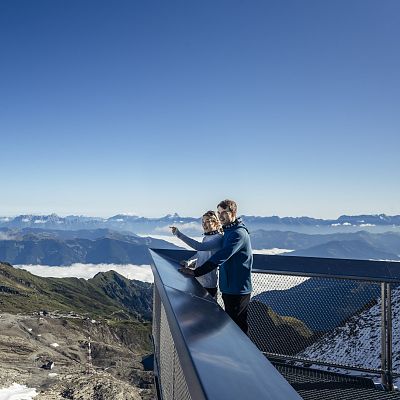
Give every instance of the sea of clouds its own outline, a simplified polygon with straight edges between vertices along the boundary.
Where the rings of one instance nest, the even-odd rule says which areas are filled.
[[[287,253],[294,251],[295,250],[276,248],[273,248],[269,249],[253,249],[253,253],[256,254],[275,255],[277,255]]]
[[[117,264],[88,264],[76,263],[69,266],[58,266],[36,265],[15,265],[16,268],[20,268],[26,270],[35,275],[46,277],[55,277],[59,278],[68,277],[74,277],[88,279],[92,278],[99,272],[105,272],[113,270],[127,278],[148,282],[153,282],[153,274],[149,265]]]
[[[174,223],[173,226],[177,227],[179,230],[184,231],[193,231],[201,233],[203,232],[203,229],[201,224],[197,222],[190,222],[186,223]],[[165,225],[167,226],[157,227],[156,226],[155,231],[161,233],[170,233],[171,231],[170,225]]]

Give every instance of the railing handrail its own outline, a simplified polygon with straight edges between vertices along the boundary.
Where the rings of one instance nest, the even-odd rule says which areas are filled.
[[[174,254],[168,251],[154,249],[150,251],[153,261],[152,267],[156,285],[165,309],[172,335],[191,397],[195,399],[212,399],[227,398],[232,399],[255,398],[282,400],[301,400],[300,396],[279,373],[250,340],[215,302],[194,278],[185,277],[177,271],[179,265],[177,261],[186,257],[190,252],[176,250]]]
[[[329,258],[307,257],[284,255],[275,255],[253,254],[253,272],[298,276],[311,277],[321,277],[375,282],[400,283],[400,262],[350,259]],[[195,253],[189,250],[179,250],[157,249],[157,253],[172,260],[179,262],[181,260],[189,257]]]
[[[254,254],[253,272],[298,276],[341,279],[385,283],[400,283],[400,262],[347,259],[327,258],[309,257],[304,257],[285,255],[268,255]]]

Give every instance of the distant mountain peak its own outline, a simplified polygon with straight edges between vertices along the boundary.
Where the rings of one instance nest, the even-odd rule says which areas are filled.
[[[172,219],[181,218],[179,214],[175,212],[174,214],[168,214],[164,217],[162,218],[165,219]]]

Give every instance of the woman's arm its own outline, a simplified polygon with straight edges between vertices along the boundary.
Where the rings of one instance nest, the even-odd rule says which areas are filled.
[[[198,251],[217,250],[221,248],[222,240],[222,236],[220,235],[215,235],[215,237],[205,242],[200,242],[193,239],[185,235],[177,229],[176,230],[176,236],[192,248]]]

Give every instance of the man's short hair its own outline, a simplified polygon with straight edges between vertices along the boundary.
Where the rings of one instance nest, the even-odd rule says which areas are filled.
[[[224,209],[224,210],[228,210],[234,214],[236,215],[237,213],[237,205],[235,201],[227,199],[225,199],[218,204],[217,208],[220,207]]]

